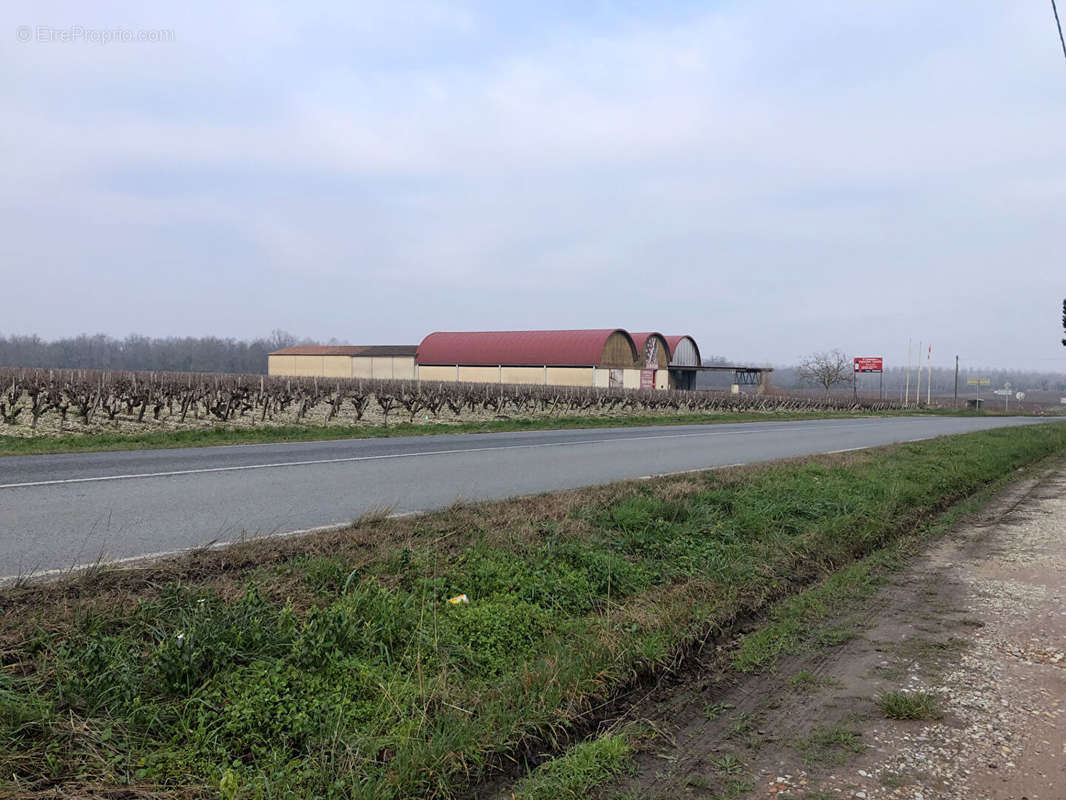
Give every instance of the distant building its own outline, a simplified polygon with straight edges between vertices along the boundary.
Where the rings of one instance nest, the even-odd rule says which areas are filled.
[[[416,377],[415,358],[417,345],[387,345],[383,346],[294,346],[270,353],[268,357],[268,375],[288,376],[393,379],[412,379]]]
[[[429,334],[419,346],[417,356],[418,377],[422,380],[554,385],[639,388],[641,384],[641,361],[633,337],[623,329],[596,330],[457,332],[437,332]]]
[[[703,367],[697,342],[688,335],[664,335],[657,332],[630,333],[619,329],[515,331],[432,332],[417,346],[296,346],[270,353],[268,371],[270,375],[389,379],[414,379],[427,381],[659,389],[694,389],[696,373],[709,369],[731,372],[734,382],[754,382],[742,378],[750,372],[761,379],[763,369],[725,366]]]

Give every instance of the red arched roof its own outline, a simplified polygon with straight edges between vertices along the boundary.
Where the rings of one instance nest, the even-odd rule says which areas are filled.
[[[672,362],[674,357],[673,355],[676,351],[678,343],[683,339],[689,339],[696,352],[698,364],[702,364],[698,346],[693,337],[686,335],[673,335],[664,337],[669,345],[671,354],[671,360]]]
[[[615,333],[622,333],[632,345],[631,336],[624,329],[603,329],[595,330],[464,332],[434,332],[425,337],[419,346],[416,358],[419,365],[449,365],[453,364],[477,366],[513,365],[518,366],[597,366],[602,363],[608,339]]]

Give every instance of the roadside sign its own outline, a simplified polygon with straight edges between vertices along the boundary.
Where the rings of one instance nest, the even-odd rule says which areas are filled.
[[[973,386],[985,386],[990,385],[991,381],[987,378],[967,378],[967,384]]]
[[[1026,393],[1022,391],[1020,391],[1015,393],[1015,398],[1019,401],[1023,400],[1026,395]]]
[[[656,370],[652,369],[642,369],[640,376],[640,389],[655,389],[655,374]]]
[[[875,373],[883,371],[883,357],[855,357],[853,360],[853,368],[855,373]]]
[[[1008,389],[1000,389],[992,392],[997,395],[1006,396],[1008,397],[1013,393]]]

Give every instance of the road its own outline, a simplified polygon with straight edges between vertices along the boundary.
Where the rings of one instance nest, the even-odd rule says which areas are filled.
[[[458,500],[492,499],[607,483],[615,480],[860,448],[998,427],[1040,423],[1034,418],[889,417],[881,418],[455,435],[0,458],[0,577],[64,569],[81,564],[169,552],[252,535],[275,534],[346,523],[367,512],[388,508],[397,513],[437,509]]]

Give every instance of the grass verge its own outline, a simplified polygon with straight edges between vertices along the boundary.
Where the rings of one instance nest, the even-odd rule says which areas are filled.
[[[288,425],[235,428],[222,426],[202,429],[132,433],[87,433],[29,437],[0,435],[0,457],[8,456],[145,449],[163,449],[228,445],[318,441],[327,440],[474,433],[495,433],[524,431],[652,426],[846,418],[861,416],[944,415],[936,411],[911,411],[850,414],[844,413],[760,413],[682,414],[622,417],[565,417],[542,419],[513,419],[460,423],[411,424],[403,423],[388,426]],[[960,411],[959,416],[970,415]]]
[[[617,733],[586,740],[571,747],[563,755],[542,764],[515,785],[512,794],[514,800],[576,800],[586,797],[590,791],[614,779],[633,768],[631,736],[625,733]]]
[[[332,534],[203,554],[139,571],[100,572],[83,582],[20,588],[0,594],[0,780],[17,792],[122,785],[134,796],[319,797],[455,797],[467,793],[507,756],[532,744],[552,751],[606,699],[639,678],[671,665],[688,649],[818,582],[863,592],[863,580],[833,574],[923,528],[943,510],[1038,460],[1066,449],[1066,424],[1005,429],[793,462],[688,475],[451,510],[426,517],[380,521]],[[810,742],[812,758],[821,749],[848,749],[848,741]],[[768,665],[777,645],[754,649]],[[462,593],[469,603],[447,602]]]

